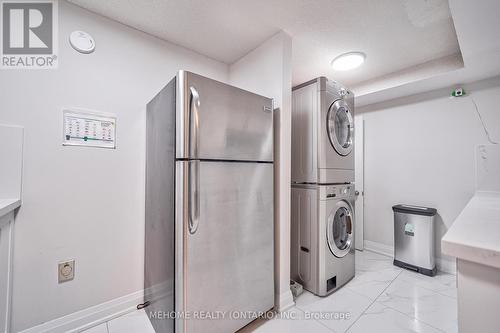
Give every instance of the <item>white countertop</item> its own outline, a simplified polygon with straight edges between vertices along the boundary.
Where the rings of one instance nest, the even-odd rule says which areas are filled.
[[[19,199],[0,199],[0,217],[4,216],[5,215],[11,211],[17,208],[21,205],[21,200]]]
[[[457,258],[493,267],[500,268],[500,192],[477,192],[471,199],[449,229],[442,239],[442,252]]]

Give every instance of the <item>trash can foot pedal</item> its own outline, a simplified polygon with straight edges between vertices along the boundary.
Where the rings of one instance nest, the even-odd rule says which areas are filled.
[[[429,269],[421,267],[416,266],[402,262],[398,260],[394,260],[393,263],[396,266],[410,270],[429,276],[435,276],[437,272],[437,268],[435,266],[433,269]]]

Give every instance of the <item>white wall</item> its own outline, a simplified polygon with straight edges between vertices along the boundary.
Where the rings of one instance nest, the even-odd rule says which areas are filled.
[[[228,66],[174,45],[165,42],[60,1],[59,38],[59,69],[30,71],[8,70],[0,72],[0,123],[25,126],[25,149],[23,203],[16,220],[13,310],[13,331],[16,332],[70,313],[143,289],[144,215],[145,104],[181,69],[187,69],[226,82],[228,78]],[[75,147],[62,147],[61,142],[62,106],[88,108],[117,114],[117,150]],[[70,48],[67,41],[72,30],[84,30],[92,34],[98,44],[95,53],[82,56]],[[57,262],[69,258],[76,258],[76,280],[62,284],[57,284]]]
[[[280,32],[272,37],[238,61],[230,66],[229,77],[230,83],[237,86],[274,99],[274,107],[281,110],[275,114],[275,244],[275,309],[283,310],[293,305],[293,299],[289,288],[290,272],[290,169],[291,153],[290,149],[291,127],[291,66],[292,44],[291,37],[284,32]]]
[[[23,146],[24,134],[24,128],[17,126],[9,126],[3,125],[0,120],[0,155],[1,159],[0,168],[0,199],[21,199],[22,185]]]
[[[10,333],[10,321],[12,294],[12,272],[13,250],[14,220],[14,213],[12,207],[7,210],[5,206],[6,202],[1,203],[3,200],[8,199],[10,205],[12,202],[21,200],[24,131],[23,127],[11,126],[7,126],[0,124],[0,157],[1,159],[0,168],[0,272],[0,332],[5,333]],[[15,207],[20,206],[18,201]]]
[[[487,144],[483,145],[476,146],[476,191],[495,191],[500,192],[500,144]]]
[[[436,234],[437,255],[440,259],[440,239],[459,214],[475,191],[475,145],[488,143],[483,129],[470,97],[452,99],[448,97],[451,92],[450,88],[360,108],[356,112],[363,112],[365,121],[365,205],[364,222],[365,240],[380,243],[389,247],[393,247],[393,217],[391,207],[396,204],[403,203],[435,207],[438,211]],[[495,141],[500,141],[500,77],[465,85],[466,89],[475,100],[490,132]],[[440,260],[438,264],[447,265],[446,261]]]

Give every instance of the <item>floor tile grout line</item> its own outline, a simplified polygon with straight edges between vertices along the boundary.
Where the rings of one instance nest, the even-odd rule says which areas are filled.
[[[336,331],[329,327],[325,325],[325,324],[318,320],[313,318],[312,321],[314,321],[318,323],[330,331],[334,333],[338,333]],[[293,306],[304,314],[307,312],[303,309],[302,309],[295,304],[295,306]]]
[[[426,290],[432,292],[433,292],[442,296],[456,300],[457,300],[457,298],[449,295],[443,294],[442,292],[434,290],[430,288],[425,287],[420,285],[416,285],[415,283],[415,286]],[[403,282],[408,282],[406,281],[405,281]]]
[[[388,306],[383,303],[379,303],[381,304],[387,308],[391,309],[411,319],[416,320],[416,321],[424,324],[438,331],[446,333],[446,331],[442,329],[436,327],[428,323],[417,318],[407,314],[395,308],[391,307]],[[383,292],[396,280],[403,271],[403,269],[396,277],[382,292],[375,300],[374,302],[378,302],[377,301]]]
[[[400,270],[396,276],[392,279],[391,280],[387,286],[377,295],[373,301],[369,298],[371,302],[353,322],[354,323],[351,323],[345,331],[346,332],[348,332],[357,321],[365,314],[367,309],[371,307],[377,300],[384,291],[388,288],[389,288],[392,283],[402,274],[403,270]],[[359,295],[361,294],[357,293],[353,290],[352,291],[354,292]]]
[[[327,326],[327,325],[316,319],[312,319],[330,331],[334,333],[336,333],[338,332],[333,329]]]
[[[442,296],[447,297],[452,299],[457,300],[457,297],[452,296],[444,294],[438,291],[433,291],[435,292]]]
[[[395,308],[387,306],[382,303],[379,304],[381,304],[387,308],[397,312],[405,316],[410,319],[415,320],[420,323],[422,323],[436,330],[441,332],[446,333],[446,331],[442,329],[436,327],[431,324],[428,323],[405,313]]]
[[[415,284],[411,282],[403,280],[401,281],[403,282],[414,285],[417,287],[427,290],[427,291],[431,291],[438,294],[446,297],[451,298],[456,300],[458,298],[444,294],[439,291],[435,290],[432,289],[421,285]],[[403,270],[402,270],[401,272],[407,272]],[[451,290],[454,287],[450,287]],[[448,274],[450,273],[445,273]],[[417,272],[416,274],[418,274]],[[398,275],[399,277],[399,274]],[[456,287],[455,288],[456,290]]]
[[[354,320],[352,324],[348,326],[346,330],[343,332],[347,332],[356,321],[363,315],[365,310],[369,308],[373,303],[374,301],[373,302],[369,304],[367,308]],[[327,325],[320,321],[316,319],[312,319],[329,330],[335,333],[336,333],[336,331],[329,327]],[[347,284],[342,288],[346,288],[358,295],[363,297],[366,298],[371,301],[372,300],[368,297],[364,295],[362,295],[355,291],[348,288]],[[394,279],[392,279],[388,286],[386,288],[391,284],[393,280],[397,278],[402,271],[399,271],[397,275],[396,275]],[[296,306],[298,309],[305,313],[305,310],[301,309]],[[381,293],[385,290],[384,288]]]
[[[447,295],[435,290],[419,285],[417,285],[417,286],[427,290],[435,292],[443,296],[454,299],[458,299],[455,297]],[[377,254],[382,256],[386,256],[386,257],[390,258],[392,257],[388,256],[369,250],[365,250],[363,251],[359,251],[362,252],[366,251],[368,252]],[[398,275],[390,282],[392,283],[402,272],[406,272],[408,270],[404,270],[402,269]],[[448,273],[449,272],[438,271],[441,272],[443,274],[456,276],[456,274]],[[410,272],[409,270],[408,272]],[[380,297],[380,294],[379,295]]]
[[[445,297],[453,299],[457,300],[456,299],[458,298],[444,294],[442,292],[434,290],[430,288],[425,287],[420,285],[417,285],[415,284],[416,287],[419,287],[428,291],[430,291],[438,294]]]
[[[395,281],[403,271],[404,270],[399,270],[399,272],[393,277],[395,278],[390,279],[390,281],[388,285],[375,297],[375,300],[378,299],[379,296]],[[358,292],[354,289],[351,289],[346,283],[346,287],[350,290],[354,292],[359,295],[363,296],[371,300],[371,298]]]
[[[444,296],[455,299],[458,299],[455,297],[440,293],[439,291],[426,287],[416,284],[414,285],[421,288],[422,288],[426,290],[432,291],[441,295]],[[411,284],[411,282],[407,281],[402,281],[407,283]],[[401,272],[407,272],[402,270]],[[451,290],[454,287],[450,287]],[[447,273],[445,274],[450,274],[448,273]],[[412,271],[407,271],[410,272]],[[399,277],[399,274],[398,275]],[[456,290],[456,287],[455,288]]]
[[[386,289],[390,287],[390,286],[399,276],[402,272],[401,270],[396,276],[379,294],[363,311],[356,319],[346,330],[345,332],[348,332],[352,327],[366,312],[366,310],[370,308],[377,300],[380,296]]]

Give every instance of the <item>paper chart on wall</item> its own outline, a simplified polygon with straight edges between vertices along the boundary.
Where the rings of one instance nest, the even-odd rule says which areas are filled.
[[[83,146],[107,148],[116,149],[116,117],[102,113],[90,112],[86,112],[75,110],[63,110],[63,145],[74,146]]]

